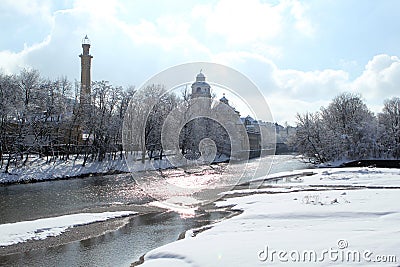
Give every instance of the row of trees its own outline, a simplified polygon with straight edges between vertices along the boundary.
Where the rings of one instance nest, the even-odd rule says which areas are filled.
[[[192,99],[186,87],[178,95],[172,92],[168,92],[163,85],[151,84],[136,93],[135,97],[131,101],[125,116],[124,127],[125,134],[124,139],[125,149],[128,151],[134,151],[138,152],[136,160],[139,158],[144,163],[146,158],[151,159],[162,159],[165,152],[164,149],[167,148],[169,153],[178,153],[187,159],[198,159],[201,154],[199,146],[202,140],[207,138],[213,140],[216,145],[217,153],[221,153],[229,154],[230,150],[230,141],[225,129],[217,122],[213,120],[215,113],[219,113],[223,118],[220,119],[226,122],[233,119],[225,115],[228,113],[216,108],[211,108],[212,99]],[[235,113],[236,124],[239,118]],[[179,148],[179,152],[175,151]]]
[[[113,86],[107,81],[92,81],[90,100],[86,103],[79,103],[80,95],[80,82],[72,83],[65,77],[52,80],[43,78],[36,69],[23,69],[20,73],[11,75],[0,73],[0,168],[8,172],[10,166],[24,166],[32,155],[44,158],[49,162],[57,160],[75,160],[83,157],[83,163],[96,160],[101,161],[108,157],[122,157],[123,153],[122,139],[123,127],[133,133],[125,144],[132,151],[140,151],[141,160],[163,157],[162,133],[165,120],[169,117],[170,130],[166,142],[170,144],[177,142],[182,155],[196,158],[200,155],[199,144],[202,139],[211,138],[216,144],[219,153],[228,153],[230,149],[229,136],[221,125],[210,119],[193,117],[195,113],[192,106],[199,108],[205,105],[210,109],[211,102],[195,105],[186,87],[179,96],[173,93],[169,93],[163,85],[150,85],[136,93],[133,87],[125,88]],[[233,118],[223,115],[233,113],[221,110],[213,110],[213,114],[221,114],[220,121],[239,121],[237,114]]]
[[[26,163],[32,154],[47,158],[48,162],[57,158],[66,160],[83,155],[86,159],[102,160],[108,152],[116,152],[122,150],[121,139],[121,132],[124,113],[134,92],[133,86],[125,90],[121,87],[114,87],[106,81],[92,82],[92,104],[83,107],[79,105],[79,100],[80,87],[78,82],[72,83],[64,76],[54,80],[42,78],[38,70],[30,69],[23,69],[20,73],[11,75],[0,73],[0,157],[1,167],[5,166],[6,173],[11,164],[18,165]],[[82,140],[82,132],[88,139]]]
[[[91,92],[91,104],[81,105],[79,101],[80,86],[78,82],[72,83],[65,77],[52,80],[43,78],[37,70],[25,69],[18,74],[11,76],[0,72],[0,163],[7,173],[10,164],[25,165],[31,155],[38,155],[50,161],[57,159],[69,160],[83,157],[85,163],[89,160],[102,160],[106,157],[122,157],[122,134],[123,126],[134,134],[128,138],[128,144],[135,146],[132,151],[141,151],[141,159],[163,156],[162,135],[164,122],[169,116],[171,128],[167,138],[175,138],[182,155],[196,158],[200,155],[199,146],[200,139],[209,138],[214,140],[218,153],[225,153],[237,142],[241,141],[241,135],[229,141],[232,132],[237,132],[236,127],[228,131],[229,122],[236,125],[239,117],[230,109],[224,110],[223,106],[210,109],[210,119],[193,117],[197,109],[209,103],[198,104],[199,100],[193,101],[187,90],[182,91],[181,97],[169,92],[161,85],[151,85],[141,91],[131,100],[135,92],[133,86],[126,89],[110,85],[107,81],[92,82]],[[400,98],[393,98],[385,101],[383,111],[376,116],[369,110],[359,95],[345,93],[338,96],[327,106],[314,113],[299,114],[296,133],[290,142],[298,151],[317,163],[341,160],[376,158],[400,158]]]
[[[334,98],[327,108],[323,107],[318,111],[313,113],[297,114],[297,130],[291,141],[298,151],[309,158],[313,163],[321,163],[334,161],[347,160],[368,159],[375,158],[396,159],[400,158],[400,98],[396,97],[386,100],[382,112],[376,115],[371,112],[363,101],[360,95],[348,93],[344,93]]]

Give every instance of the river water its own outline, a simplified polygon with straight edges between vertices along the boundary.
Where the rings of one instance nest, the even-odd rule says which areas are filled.
[[[50,248],[33,250],[29,252],[9,255],[0,257],[0,266],[128,266],[146,252],[162,245],[176,240],[180,234],[186,230],[199,227],[226,216],[226,213],[217,211],[212,213],[202,214],[192,217],[183,217],[173,212],[152,212],[132,217],[127,225],[118,230],[96,237]],[[131,175],[120,174],[118,175],[99,176],[79,179],[62,180],[0,187],[0,224],[51,217],[67,214],[86,212],[100,207],[106,209],[110,207],[127,206],[140,206],[153,200],[153,198],[143,191],[136,183]],[[258,168],[269,168],[262,171],[271,173],[306,168],[307,166],[292,155],[279,155],[269,159],[268,164],[260,164]],[[249,164],[256,164],[259,159],[255,159]],[[237,165],[239,170],[243,166]]]

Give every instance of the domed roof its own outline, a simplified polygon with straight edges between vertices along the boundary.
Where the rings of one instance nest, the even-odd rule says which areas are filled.
[[[200,69],[200,73],[198,73],[196,77],[196,81],[191,85],[192,91],[191,97],[193,98],[200,97],[204,97],[211,98],[211,94],[210,91],[211,87],[206,81],[205,82],[206,78]]]
[[[197,82],[200,81],[205,81],[205,77],[203,73],[200,71],[200,73],[196,76],[196,80]]]
[[[225,97],[225,93],[224,92],[222,99],[221,97],[220,102],[222,102],[228,105],[230,105],[227,103],[229,103],[228,99]]]

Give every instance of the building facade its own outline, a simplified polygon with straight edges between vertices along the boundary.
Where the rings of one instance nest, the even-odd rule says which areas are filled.
[[[188,147],[190,152],[194,152],[193,158],[197,158],[201,154],[198,148],[200,141],[206,138],[214,140],[217,152],[217,157],[222,154],[232,159],[236,159],[240,160],[248,158],[259,157],[264,146],[262,142],[265,125],[257,121],[249,120],[250,117],[241,120],[239,112],[229,104],[229,100],[225,95],[218,101],[212,100],[211,87],[206,81],[204,74],[200,71],[191,87],[192,91],[191,95],[192,107],[192,111],[196,114],[201,114],[198,118],[194,119],[188,123],[190,135],[188,139],[190,140]]]

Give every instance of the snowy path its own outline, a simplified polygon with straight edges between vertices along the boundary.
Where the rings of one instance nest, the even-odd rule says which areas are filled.
[[[235,194],[248,193],[260,193],[225,199],[217,203],[219,206],[234,205],[235,209],[243,210],[242,214],[216,224],[212,228],[193,237],[188,232],[185,239],[177,241],[146,253],[144,267],[159,266],[239,266],[268,266],[272,265],[323,266],[365,265],[370,266],[400,266],[400,169],[345,168],[345,169],[326,169],[308,170],[317,173],[312,176],[294,178],[274,184],[264,183],[262,188],[237,190]]]

